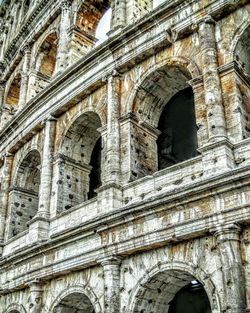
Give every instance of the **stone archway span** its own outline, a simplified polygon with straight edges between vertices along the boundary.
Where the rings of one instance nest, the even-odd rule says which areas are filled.
[[[25,154],[21,156],[18,160],[14,169],[13,183],[14,185],[17,180],[18,170],[20,166],[27,157],[30,154],[34,152],[40,155],[40,159],[42,163],[42,152],[39,148],[38,145],[34,145],[26,149],[25,152]]]
[[[66,135],[74,123],[77,122],[78,119],[85,115],[89,114],[93,114],[97,115],[100,121],[101,125],[101,127],[105,126],[107,121],[106,119],[106,115],[102,114],[102,107],[97,105],[95,110],[95,108],[89,109],[91,108],[87,107],[81,110],[77,110],[77,112],[73,115],[70,117],[70,121],[63,131],[60,136],[60,143],[58,147],[58,151],[59,153],[62,149],[62,146],[64,142],[64,139]],[[99,103],[101,102],[103,101],[99,101]]]
[[[131,294],[128,307],[126,313],[139,313],[138,308],[138,302],[141,302],[144,295],[147,291],[148,286],[150,290],[149,282],[155,279],[159,274],[170,273],[179,273],[187,277],[198,280],[203,286],[207,294],[211,307],[212,313],[221,313],[221,303],[219,294],[216,289],[215,285],[205,272],[204,270],[190,263],[182,262],[159,262],[155,265],[150,268],[138,282],[134,290]],[[170,285],[170,291],[174,292],[173,291]],[[146,311],[142,312],[147,313]]]
[[[12,305],[11,303],[3,313],[10,313],[14,312],[23,313],[27,313],[27,312],[23,305],[21,304],[13,303]]]
[[[160,68],[169,67],[180,67],[185,68],[190,75],[192,79],[199,77],[201,74],[200,70],[197,64],[193,61],[186,57],[180,56],[175,56],[166,59],[158,63],[157,63],[146,70],[137,80],[129,93],[129,97],[126,101],[127,104],[126,109],[126,113],[132,112],[134,100],[137,94],[138,90],[144,81],[152,74],[156,71],[162,69]]]
[[[237,28],[233,36],[229,51],[229,52],[226,59],[226,63],[229,63],[235,60],[235,55],[237,47],[238,44],[240,39],[244,33],[250,25],[250,24],[249,20],[244,20],[241,25]]]
[[[59,37],[59,32],[58,27],[53,26],[52,28],[47,31],[44,32],[38,40],[33,54],[34,56],[33,63],[32,61],[33,65],[33,67],[35,63],[37,58],[38,53],[42,45],[49,36],[55,33],[58,39]]]
[[[53,313],[53,312],[57,305],[59,305],[62,300],[66,297],[72,294],[77,293],[81,294],[88,298],[90,301],[95,311],[95,313],[101,313],[102,311],[102,309],[99,301],[97,296],[92,289],[88,286],[76,285],[72,285],[74,286],[71,286],[61,292],[52,303],[47,313]]]

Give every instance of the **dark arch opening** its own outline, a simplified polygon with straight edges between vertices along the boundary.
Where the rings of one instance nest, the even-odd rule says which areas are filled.
[[[236,48],[235,53],[235,57],[236,59],[239,63],[244,72],[249,76],[250,76],[250,61],[249,57],[250,53],[250,24],[243,33],[238,42]]]
[[[209,299],[203,286],[192,274],[175,269],[171,269],[157,273],[145,282],[140,285],[133,309],[133,313],[199,313],[211,313],[211,308]],[[191,297],[193,303],[189,303],[190,297]]]
[[[211,313],[211,309],[208,297],[204,288],[198,281],[193,281],[187,285],[177,292],[177,293],[174,298],[170,303],[170,305],[168,313]]]
[[[15,181],[10,195],[11,207],[11,216],[9,237],[15,236],[25,230],[29,227],[29,221],[33,219],[37,212],[38,208],[39,195],[40,177],[40,172],[41,160],[40,155],[38,151],[34,150],[29,153],[21,163],[18,169]]]
[[[57,212],[68,209],[96,196],[97,195],[95,189],[101,185],[101,161],[102,157],[101,150],[102,148],[101,135],[98,129],[101,127],[101,121],[98,115],[93,112],[86,112],[76,119],[69,128],[62,143],[60,154],[60,158],[64,159],[63,167],[60,171],[59,186],[60,190],[60,203],[58,201]]]
[[[197,138],[197,132],[193,91],[191,87],[188,87],[174,95],[165,106],[159,121],[158,128],[161,132],[157,140],[158,154],[158,169],[160,170],[196,156],[198,155],[197,149],[198,145]]]
[[[91,157],[90,164],[92,167],[89,177],[89,186],[88,199],[90,199],[96,196],[97,196],[96,189],[101,186],[101,159],[102,155],[101,154],[102,147],[101,136],[97,141],[93,149]]]
[[[95,313],[94,307],[93,306],[91,302],[87,296],[81,293],[76,292],[69,295],[62,299],[58,305],[54,308],[53,313]]]

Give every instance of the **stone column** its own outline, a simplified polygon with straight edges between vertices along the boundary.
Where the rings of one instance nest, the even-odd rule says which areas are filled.
[[[223,312],[228,313],[244,313],[246,309],[245,286],[243,270],[240,247],[240,227],[234,225],[227,225],[217,229],[215,233],[220,254],[221,260],[223,278],[224,290]]]
[[[23,53],[24,57],[22,69],[21,78],[20,97],[19,103],[20,109],[25,106],[27,98],[28,87],[29,75],[30,67],[31,53],[31,49],[29,45],[26,45],[23,49]]]
[[[41,312],[43,305],[42,297],[43,295],[43,289],[42,284],[38,281],[34,281],[30,283],[29,282],[30,293],[29,302],[29,306],[28,313],[41,313]]]
[[[39,191],[39,201],[37,217],[41,217],[47,219],[50,217],[50,202],[52,182],[53,162],[54,145],[56,128],[56,118],[50,117],[45,121],[44,136],[43,153],[42,160],[41,175],[41,179]]]
[[[57,56],[55,74],[62,71],[66,69],[67,65],[67,58],[69,51],[68,52],[69,40],[69,34],[68,32],[70,27],[71,7],[71,1],[67,0],[63,0],[61,4],[61,17],[59,33]]]
[[[109,33],[111,36],[115,34],[123,28],[126,24],[126,1],[124,0],[113,0],[111,3],[112,14],[111,21],[111,29]]]
[[[104,297],[104,313],[116,313],[120,312],[120,270],[121,258],[119,257],[113,256],[115,257],[109,257],[102,260],[101,263],[103,267],[104,275],[104,286],[105,290]]]
[[[106,163],[105,175],[104,180],[107,183],[113,182],[118,183],[120,180],[120,127],[119,123],[120,109],[120,78],[115,72],[110,76],[109,76],[107,80],[108,87],[107,94],[108,98],[107,127],[106,155],[107,156]]]
[[[13,154],[7,153],[4,159],[2,182],[1,180],[0,201],[0,255],[2,254],[2,250],[3,246],[5,229],[7,211],[8,207],[9,195],[9,190],[11,182],[11,176],[13,164],[14,156]]]
[[[216,42],[215,33],[215,22],[210,16],[206,16],[199,24],[199,33],[201,52],[203,67],[204,90],[205,96],[205,103],[207,107],[207,117],[208,127],[209,141],[216,141],[226,137],[225,117],[222,96],[222,92],[220,79],[218,71],[218,58]]]

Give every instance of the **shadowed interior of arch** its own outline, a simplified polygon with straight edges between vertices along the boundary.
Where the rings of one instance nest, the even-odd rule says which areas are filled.
[[[143,123],[152,127],[155,132],[160,131],[160,134],[157,134],[158,138],[152,139],[149,144],[149,136],[145,137],[145,143],[140,137],[140,145],[136,151],[139,150],[138,154],[143,155],[144,159],[140,157],[137,161],[135,172],[137,178],[150,174],[156,170],[160,170],[196,156],[198,146],[194,96],[193,90],[188,83],[192,78],[191,75],[185,67],[180,65],[172,65],[170,66],[163,66],[149,74],[142,82],[138,88],[133,104],[133,112],[138,120]],[[150,154],[149,151],[154,151],[155,155]]]
[[[249,59],[250,51],[250,24],[243,33],[238,42],[235,51],[235,57],[236,59],[239,63],[241,67],[249,77],[250,79],[250,57]]]
[[[133,313],[211,313],[211,309],[209,300],[205,290],[201,283],[197,281],[195,277],[188,273],[177,270],[166,270],[168,271],[161,272],[155,275],[150,279],[146,283],[142,284],[136,296],[136,300]]]
[[[55,68],[56,61],[57,47],[57,34],[54,32],[47,36],[47,37],[44,41],[40,47],[36,58],[36,62],[35,67],[38,72],[42,75],[44,79],[48,79],[51,78],[54,72]]]
[[[101,152],[102,148],[101,140],[101,136],[98,129],[102,125],[99,116],[93,112],[86,112],[76,119],[76,120],[69,128],[63,140],[59,157],[64,160],[63,167],[61,171],[61,176],[59,182],[61,190],[60,195],[60,201],[57,210],[58,212],[69,209],[74,206],[83,202],[88,199],[90,199],[96,195],[95,189],[101,185],[101,160],[102,156]]]
[[[11,84],[7,93],[6,99],[6,103],[7,105],[16,107],[18,105],[20,96],[20,91],[21,77],[20,73],[16,75],[16,76],[13,80]]]
[[[94,307],[93,306],[91,302],[85,294],[75,292],[63,298],[55,308],[54,307],[53,313],[95,313]]]
[[[17,169],[16,178],[10,194],[11,210],[11,217],[9,231],[9,237],[14,236],[27,229],[29,225],[29,221],[34,217],[37,212],[38,208],[39,193],[41,162],[40,154],[37,150],[33,150],[26,156]]]

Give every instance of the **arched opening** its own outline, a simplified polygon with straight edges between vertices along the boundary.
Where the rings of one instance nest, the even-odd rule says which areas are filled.
[[[131,165],[131,180],[133,180],[153,173],[157,171],[196,156],[198,144],[197,135],[196,116],[193,91],[188,83],[192,78],[186,68],[178,65],[174,66],[163,66],[149,74],[142,82],[138,88],[134,98],[132,110],[135,117],[130,131],[131,151],[131,159],[135,161]]]
[[[204,288],[198,281],[194,280],[193,281],[182,288],[177,292],[173,300],[170,302],[169,313],[211,313],[211,311],[208,297]]]
[[[149,279],[146,283],[141,285],[140,289],[136,298],[133,312],[137,313],[141,312],[146,313],[212,313],[209,299],[203,285],[190,274],[182,271],[174,270],[166,270],[168,271],[161,272]]]
[[[72,30],[71,43],[71,63],[75,62],[83,56],[87,54],[97,43],[101,42],[107,38],[106,34],[110,29],[111,12],[110,5],[110,0],[99,1],[93,0],[87,0],[82,3],[78,10],[76,15],[75,26]]]
[[[53,310],[53,313],[95,313],[95,310],[91,302],[87,296],[81,293],[75,292],[65,297],[57,304]]]
[[[40,178],[40,174],[41,160],[39,152],[37,150],[33,150],[26,156],[19,166],[16,174],[14,183],[10,194],[11,204],[11,217],[10,226],[9,237],[15,236],[25,230],[29,227],[29,221],[33,219],[37,212],[38,208],[39,192]]]
[[[247,76],[248,75],[250,78],[250,61],[249,57],[250,53],[250,24],[245,30],[239,40],[236,47],[235,52],[235,57],[236,61],[238,61],[241,67]]]
[[[96,113],[88,112],[78,117],[68,130],[65,136],[61,147],[61,151],[59,157],[65,161],[61,163],[60,174],[61,172],[59,189],[61,190],[61,203],[58,208],[59,211],[70,209],[72,207],[96,196],[96,190],[101,184],[101,165],[102,153],[101,155],[102,145],[101,136],[98,129],[102,125],[99,117]]]
[[[102,153],[101,155],[102,148],[102,144],[101,137],[97,140],[92,152],[90,161],[90,165],[92,168],[89,177],[89,186],[88,199],[90,199],[96,196],[97,196],[96,189],[101,186],[101,161]]]
[[[13,80],[8,90],[6,97],[6,104],[11,107],[13,108],[18,106],[20,95],[21,76],[19,72],[18,73]]]
[[[235,86],[232,91],[227,93],[225,97],[229,104],[225,106],[226,116],[233,116],[228,119],[228,129],[229,137],[232,137],[233,140],[238,141],[250,137],[250,57],[249,59],[250,51],[250,24],[242,34],[237,43],[234,53],[234,58],[237,63],[240,70],[239,73],[233,73],[230,75],[234,75],[233,80],[235,82]]]
[[[188,87],[174,95],[171,99],[165,106],[159,121],[158,128],[161,132],[157,141],[158,153],[158,169],[160,170],[188,159],[197,156],[197,131],[195,115],[194,98],[192,87]]]
[[[51,78],[54,72],[56,63],[57,47],[57,34],[54,32],[49,35],[44,41],[40,47],[37,56],[36,64],[36,68],[38,71],[44,78],[49,79]]]

